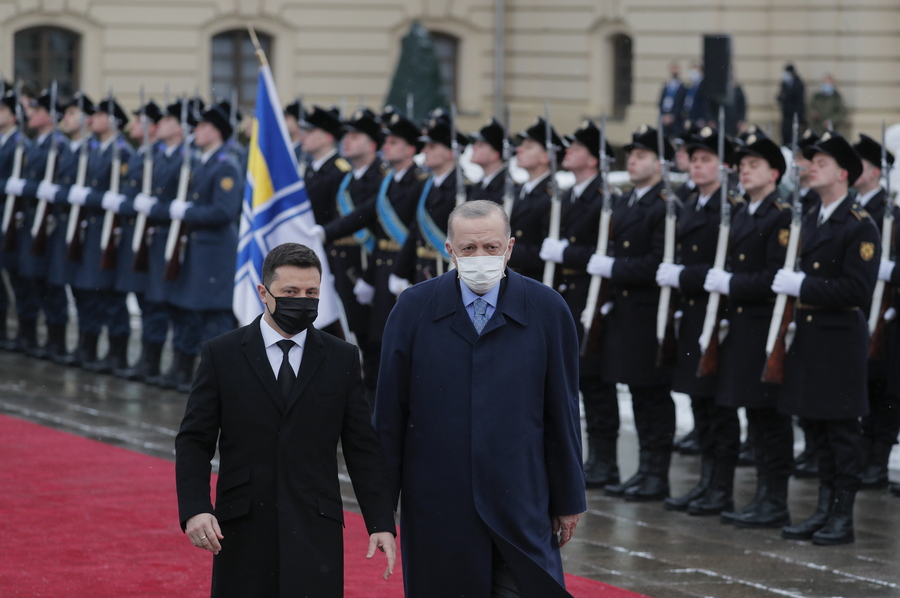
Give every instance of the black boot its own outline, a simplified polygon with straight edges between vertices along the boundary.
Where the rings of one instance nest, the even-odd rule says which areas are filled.
[[[8,330],[8,323],[7,314],[4,310],[0,315],[0,350],[7,351],[13,351],[15,346],[15,342],[7,338]],[[0,292],[3,292],[1,288]]]
[[[890,493],[895,496],[900,497],[900,483],[892,483],[890,486]]]
[[[794,476],[798,478],[811,478],[818,477],[818,467],[817,454],[815,448],[807,446],[801,454],[794,460]]]
[[[588,489],[605,487],[607,485],[618,484],[620,480],[617,464],[616,438],[608,439],[596,439],[588,438],[589,450],[588,459],[584,465],[585,484]]]
[[[818,545],[837,545],[855,542],[853,519],[853,512],[856,490],[845,488],[836,489],[836,494],[831,513],[824,526],[812,535],[812,543]]]
[[[823,528],[830,517],[834,503],[835,493],[835,488],[831,485],[820,484],[816,511],[806,520],[797,525],[784,527],[781,534],[783,538],[797,540],[808,540],[812,539],[814,533]]]
[[[880,489],[888,487],[889,483],[888,474],[888,466],[891,450],[893,445],[885,443],[879,440],[875,440],[872,444],[867,463],[862,476],[860,487],[862,489]]]
[[[780,528],[790,524],[790,517],[787,505],[787,497],[788,477],[769,477],[767,484],[767,491],[760,503],[758,509],[754,512],[735,517],[733,522],[736,527],[747,528]]]
[[[697,455],[701,453],[698,435],[696,428],[694,428],[687,434],[681,438],[674,441],[673,445],[673,449],[684,455]]]
[[[637,485],[643,481],[649,466],[649,454],[645,451],[641,451],[639,459],[639,468],[635,474],[623,482],[615,484],[608,485],[604,487],[604,494],[613,497],[622,497],[627,489]]]
[[[126,334],[125,336],[117,336],[109,338],[109,348],[105,358],[82,364],[84,369],[93,372],[103,374],[110,374],[117,368],[121,369],[127,366],[127,347],[129,338]]]
[[[75,363],[81,366],[93,362],[98,361],[97,351],[99,338],[99,334],[88,333],[80,330],[79,343],[76,355]]]
[[[173,350],[172,358],[169,369],[164,373],[157,377],[152,378],[147,381],[164,389],[174,389],[177,387],[179,374],[178,373],[180,365],[184,360],[184,354],[177,350]]]
[[[18,335],[16,341],[16,351],[23,353],[29,356],[34,356],[39,348],[37,340],[37,319],[23,319],[19,318],[19,324]]]
[[[47,324],[47,342],[46,347],[49,359],[55,363],[62,365],[68,365],[76,357],[68,352],[66,341],[66,332],[67,328],[65,324]]]
[[[743,507],[735,511],[723,511],[720,515],[720,522],[724,524],[733,524],[736,517],[743,516],[758,510],[763,498],[768,492],[768,487],[766,478],[757,476],[757,487],[754,497]]]
[[[755,450],[752,443],[749,438],[740,444],[738,460],[737,466],[750,466],[756,464],[756,457]]]
[[[733,493],[734,474],[736,464],[735,460],[724,460],[720,458],[716,460],[713,477],[708,489],[702,496],[689,503],[687,510],[690,515],[699,516],[717,515],[726,512],[733,512],[734,508]]]
[[[664,508],[667,510],[682,511],[686,510],[691,502],[701,497],[708,489],[713,478],[715,466],[715,459],[710,455],[703,454],[701,458],[701,469],[700,478],[696,486],[685,494],[680,496],[666,498],[664,502]]]
[[[668,477],[671,454],[670,450],[652,451],[648,459],[648,466],[644,479],[637,484],[625,490],[624,497],[626,501],[637,502],[663,500],[669,496],[669,486]]]
[[[160,359],[162,348],[162,344],[148,343],[144,343],[143,346],[141,356],[134,366],[115,369],[113,373],[118,377],[134,381],[144,381],[149,377],[154,376],[158,376],[160,371]]]
[[[176,391],[180,393],[187,394],[190,392],[192,386],[194,370],[194,367],[196,355],[192,355],[182,354],[182,361],[180,364],[176,386]]]

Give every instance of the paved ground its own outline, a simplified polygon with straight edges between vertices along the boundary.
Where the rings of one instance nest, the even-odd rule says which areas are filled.
[[[900,500],[883,491],[861,492],[856,505],[857,543],[848,546],[824,548],[780,539],[777,530],[739,530],[720,524],[716,518],[700,518],[666,512],[659,503],[633,504],[606,497],[600,491],[588,491],[589,510],[582,519],[575,538],[563,551],[567,572],[603,581],[657,598],[719,597],[738,598],[788,597],[830,597],[871,598],[900,596]],[[0,353],[0,413],[23,418],[170,460],[174,458],[173,440],[187,399],[184,395],[67,368],[9,353]],[[623,432],[620,444],[625,477],[636,468],[636,444],[626,392],[621,393]],[[811,512],[817,489],[815,480],[791,480],[790,506],[795,519],[803,519]],[[696,481],[697,457],[674,457],[671,477],[674,494],[688,490]],[[754,490],[753,472],[743,467],[737,475],[738,504],[746,502]],[[684,397],[675,397],[679,405],[679,428],[691,427]],[[355,508],[352,491],[345,470],[342,475],[346,507]],[[900,448],[894,452],[892,477],[900,481]]]

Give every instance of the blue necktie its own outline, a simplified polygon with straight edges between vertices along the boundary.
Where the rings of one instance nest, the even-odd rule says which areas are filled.
[[[474,307],[475,313],[473,323],[478,334],[481,333],[487,321],[486,313],[488,304],[483,298],[477,298],[474,302]]]

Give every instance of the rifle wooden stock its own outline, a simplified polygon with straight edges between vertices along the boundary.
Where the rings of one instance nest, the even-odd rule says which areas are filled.
[[[891,298],[893,294],[893,290],[890,285],[886,285],[883,289],[881,301],[878,310],[878,319],[874,330],[871,335],[868,355],[869,359],[877,361],[884,361],[886,358],[886,346],[885,329],[886,325],[885,316],[886,311],[891,307]]]
[[[145,228],[138,245],[137,251],[135,251],[132,266],[133,270],[137,272],[147,272],[149,268],[149,248],[147,240],[149,236],[149,228]]]
[[[109,270],[115,269],[117,260],[117,239],[121,229],[118,216],[107,211],[105,218],[110,219],[110,232],[105,245],[102,249],[100,268]]]
[[[656,362],[656,367],[663,367],[675,365],[677,358],[675,330],[675,307],[678,303],[677,292],[669,287],[664,287],[670,289],[667,311],[667,317],[663,336],[660,343],[659,341]]]
[[[170,230],[170,239],[172,238],[174,229],[175,233],[174,249],[171,256],[167,258],[166,268],[164,278],[168,281],[174,281],[178,279],[182,262],[183,262],[186,249],[185,245],[187,240],[187,235],[182,233],[181,229],[182,221],[173,221]]]
[[[766,363],[763,371],[761,381],[768,383],[779,384],[783,383],[785,374],[786,344],[786,336],[789,327],[794,318],[795,297],[785,296],[785,304],[777,338],[772,351],[767,357]]]
[[[40,257],[46,255],[47,241],[47,215],[45,211],[38,221],[36,213],[35,225],[32,229],[32,242],[30,252],[32,255]]]
[[[8,252],[15,252],[17,236],[17,220],[16,216],[19,211],[20,203],[18,196],[8,194],[6,198],[6,202],[4,210],[4,226],[3,230],[4,234],[3,251]]]
[[[80,218],[80,210],[76,211],[75,209],[81,206],[72,206],[73,210],[70,213],[70,219],[72,218],[72,212],[75,212],[75,222],[74,231],[70,240],[67,246],[67,261],[75,263],[80,263],[83,256],[83,244],[84,230]],[[72,221],[70,220],[69,229],[72,229]]]
[[[708,347],[702,352],[700,360],[698,364],[697,377],[704,377],[716,375],[718,370],[719,358],[719,350],[720,346],[719,339],[720,323],[723,316],[723,309],[722,304],[719,300],[716,309],[716,320]],[[712,299],[712,293],[710,298]]]
[[[601,283],[598,291],[596,304],[598,307],[594,310],[590,328],[585,331],[581,349],[581,355],[600,355],[602,350],[602,342],[604,329],[603,325],[605,316],[602,313],[601,307],[609,301],[609,281],[605,281],[606,284]]]

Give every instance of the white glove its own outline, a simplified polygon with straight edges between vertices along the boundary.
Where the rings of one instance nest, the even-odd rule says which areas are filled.
[[[593,317],[597,314],[589,314],[586,309],[581,313],[580,320],[584,328],[590,328],[593,322]],[[608,301],[597,308],[601,316],[605,317],[607,315],[611,312],[614,305],[612,301]]]
[[[192,202],[172,201],[169,207],[169,215],[172,220],[183,220],[186,212],[188,208],[192,207]]]
[[[704,283],[704,290],[710,293],[719,293],[726,296],[730,294],[730,282],[733,274],[717,268],[712,268],[707,273]]]
[[[591,257],[587,267],[587,272],[592,275],[598,275],[605,278],[610,278],[615,259],[607,256],[599,256],[595,254]]]
[[[318,237],[321,242],[325,243],[326,239],[326,235],[325,231],[323,227],[319,225],[314,225],[311,230],[311,232],[314,236]]]
[[[133,204],[135,211],[143,214],[148,215],[155,204],[158,203],[158,199],[154,196],[147,195],[142,193],[138,193],[135,198]]]
[[[70,204],[74,205],[83,206],[90,191],[90,188],[77,185],[73,185],[69,190],[67,199]]]
[[[5,193],[8,195],[14,195],[19,196],[21,195],[25,185],[25,180],[21,178],[8,178],[6,182],[5,189]]]
[[[680,288],[680,276],[685,267],[685,265],[661,263],[656,273],[656,281],[659,287],[665,286],[675,288]]]
[[[799,297],[802,284],[807,274],[800,272],[795,272],[781,269],[777,272],[771,287],[772,291],[779,294],[785,294],[790,296]]]
[[[47,181],[40,181],[36,194],[39,199],[49,202],[47,203],[53,203],[60,188],[59,185],[54,184]]]
[[[543,242],[539,255],[542,260],[552,262],[558,264],[562,264],[564,251],[569,245],[568,239],[554,240],[546,237]]]
[[[888,260],[882,259],[879,266],[878,279],[886,282],[890,282],[896,263],[895,261]]]
[[[105,191],[102,200],[102,208],[105,210],[109,210],[114,213],[118,214],[122,203],[126,200],[125,194],[115,193],[111,191]]]
[[[357,300],[361,305],[370,305],[374,299],[375,288],[362,279],[358,279],[353,290]]]
[[[388,281],[388,287],[391,293],[398,297],[405,289],[407,289],[410,285],[409,281],[398,276],[394,274],[390,274]]]

